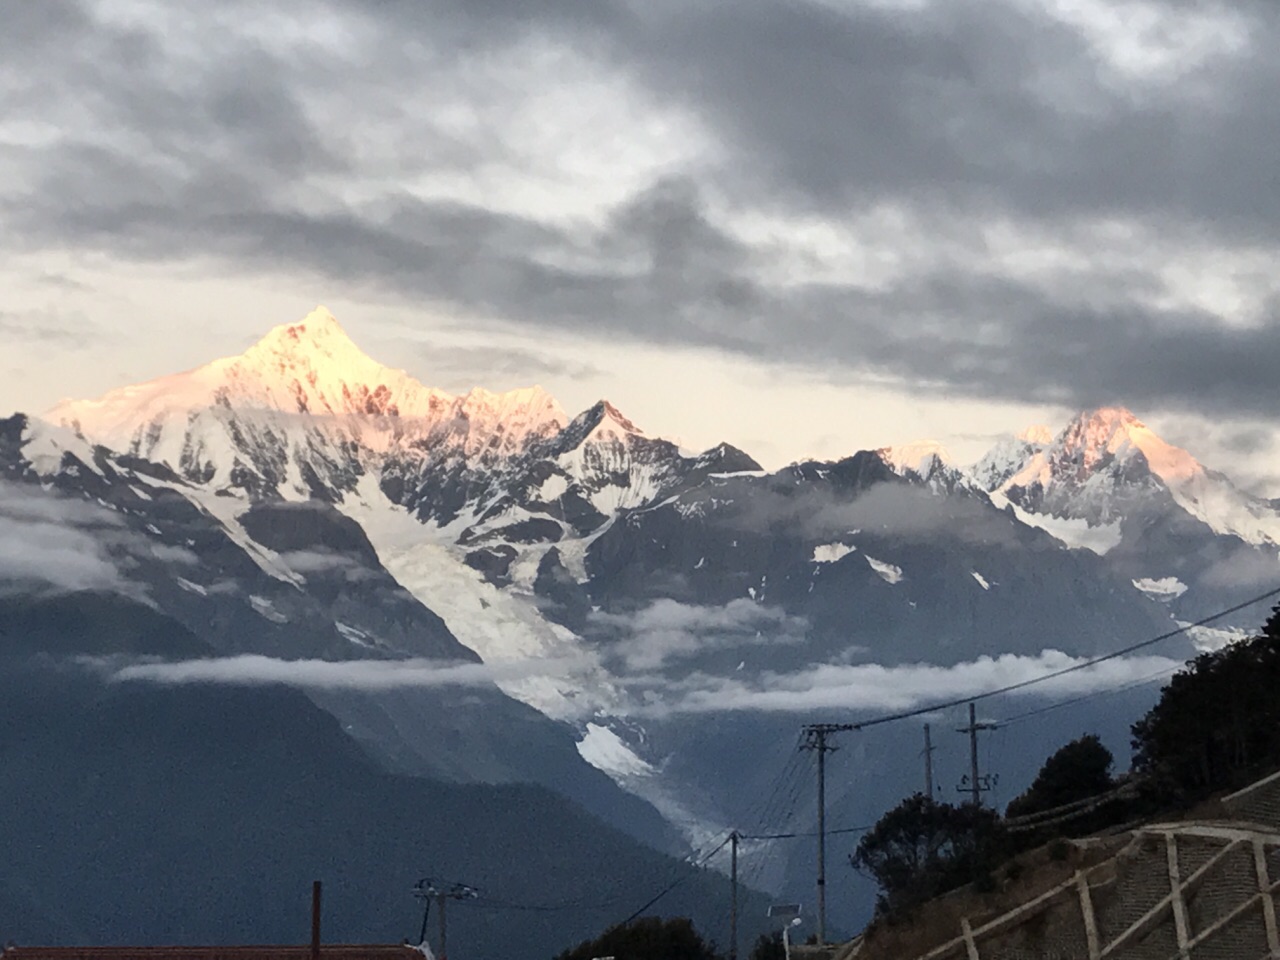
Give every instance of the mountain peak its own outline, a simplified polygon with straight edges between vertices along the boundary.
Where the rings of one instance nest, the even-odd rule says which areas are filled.
[[[1055,438],[1054,432],[1048,425],[1036,424],[1027,427],[1015,435],[1016,440],[1026,443],[1044,445],[1052,443]]]
[[[601,422],[609,422],[624,432],[643,436],[644,431],[639,428],[616,407],[607,400],[602,399],[592,408],[601,410]]]
[[[214,478],[223,484],[249,473],[248,463],[275,488],[290,469],[294,489],[318,469],[312,464],[280,464],[282,444],[286,459],[313,454],[317,444],[332,446],[314,455],[321,465],[347,461],[357,446],[379,456],[391,449],[431,440],[433,447],[479,458],[517,453],[533,438],[553,435],[567,419],[557,402],[539,387],[499,394],[477,389],[461,398],[424,385],[405,371],[384,366],[360,350],[328,309],[318,307],[301,320],[276,326],[240,355],[222,358],[190,371],[114,390],[95,400],[65,401],[49,412],[48,419],[112,449],[167,463],[189,477]]]
[[[337,341],[352,342],[336,318],[328,309],[321,305],[312,310],[302,320],[278,325],[270,330],[248,351],[285,351]]]
[[[1117,406],[1107,406],[1079,412],[1069,423],[1067,429],[1069,431],[1083,427],[1102,428],[1114,430],[1147,429],[1146,425],[1128,408]]]
[[[932,439],[922,439],[905,444],[881,448],[877,452],[883,461],[901,476],[910,472],[927,479],[937,466],[948,467],[954,465],[952,457],[943,445]]]
[[[1190,452],[1167,442],[1126,407],[1110,406],[1079,412],[1051,442],[1043,443],[1041,434],[1024,433],[1021,439],[1005,438],[972,469],[977,482],[996,499],[1006,498],[1028,513],[1083,520],[1092,525],[1113,523],[1141,503],[1157,502],[1166,497],[1218,533],[1232,535],[1252,544],[1280,544],[1280,518],[1272,505],[1237,489],[1226,477],[1204,468]]]
[[[1058,455],[1075,461],[1081,471],[1090,472],[1100,463],[1111,458],[1122,462],[1131,459],[1135,453],[1142,453],[1151,471],[1170,485],[1184,482],[1204,471],[1197,460],[1186,451],[1167,443],[1129,410],[1122,407],[1104,407],[1089,411],[1083,411],[1072,420],[1058,440],[1061,449]]]
[[[325,392],[326,387],[339,389],[341,384],[362,384],[374,388],[389,381],[410,381],[408,375],[400,371],[393,371],[372,359],[355,344],[333,315],[320,305],[300,321],[276,326],[241,355],[216,362],[213,366],[241,377],[252,377],[265,385],[284,380],[287,387],[291,377],[301,377],[312,388]]]

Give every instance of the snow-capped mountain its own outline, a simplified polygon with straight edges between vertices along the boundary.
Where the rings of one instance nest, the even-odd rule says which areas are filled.
[[[96,400],[61,402],[46,418],[114,451],[168,465],[185,479],[223,491],[241,490],[254,497],[333,499],[354,488],[360,476],[390,459],[400,460],[399,475],[420,475],[428,464],[439,467],[460,458],[474,464],[489,464],[523,453],[533,442],[556,434],[568,420],[558,403],[539,387],[498,394],[479,389],[458,397],[423,385],[404,372],[376,363],[355,346],[332,315],[321,306],[298,323],[279,325],[242,355],[218,360],[192,371],[115,390]]]
[[[12,542],[35,545],[21,575],[0,567],[0,595],[11,600],[114,595],[155,610],[198,637],[215,656],[233,658],[225,669],[247,672],[281,660],[279,682],[288,682],[290,663],[411,662],[441,665],[479,665],[480,655],[457,638],[443,618],[391,574],[364,528],[321,498],[297,502],[229,496],[179,476],[171,467],[89,444],[64,428],[17,415],[0,420],[0,528]],[[665,844],[676,837],[654,812],[621,792],[579,757],[573,731],[504,693],[481,677],[469,684],[367,688],[347,683],[302,685],[313,701],[341,720],[347,732],[394,770],[450,781],[539,783],[552,788],[647,841]],[[106,646],[100,652],[109,657],[133,652]],[[173,645],[169,657],[180,659],[189,651]],[[55,602],[48,616],[66,617]]]
[[[1145,500],[1167,493],[1179,507],[1220,534],[1237,537],[1255,545],[1280,545],[1280,514],[1270,502],[1239,490],[1225,475],[1202,466],[1189,452],[1165,442],[1131,412],[1122,408],[1105,408],[1079,414],[1060,433],[1049,440],[1041,427],[1000,444],[973,468],[973,474],[986,488],[1031,511],[1104,524],[1121,517],[1125,503],[1135,499]]]
[[[1079,414],[1054,436],[1041,427],[1001,441],[970,472],[997,504],[1009,504],[1024,521],[1043,527],[1071,545],[1086,547],[1106,556],[1147,592],[1189,616],[1223,606],[1272,582],[1280,570],[1276,557],[1280,538],[1280,513],[1272,503],[1239,490],[1224,474],[1205,467],[1185,450],[1167,443],[1125,408],[1104,408]]]
[[[574,586],[587,578],[583,560],[589,543],[626,511],[641,508],[704,476],[759,469],[749,457],[726,445],[691,456],[669,441],[649,436],[605,400],[572,419],[539,387],[497,395],[478,389],[456,398],[371,360],[322,307],[298,323],[277,327],[246,352],[179,375],[112,392],[99,400],[62,402],[43,421],[27,419],[14,457],[64,479],[83,472],[80,462],[130,466],[161,477],[190,510],[210,518],[274,585],[275,593],[231,589],[229,573],[184,574],[156,587],[195,624],[229,621],[198,607],[226,608],[240,593],[259,598],[244,608],[279,635],[308,637],[293,648],[283,639],[264,649],[252,619],[231,633],[255,652],[331,658],[425,655],[388,642],[390,633],[336,604],[329,624],[309,630],[298,606],[328,574],[349,593],[366,579],[340,565],[350,555],[392,581],[423,615],[441,614],[440,630],[493,664],[573,660],[573,671],[547,678],[523,667],[497,680],[501,688],[558,720],[617,705],[607,677],[575,634],[542,614],[538,589],[554,593],[557,576]],[[311,694],[412,770],[414,753],[428,744],[425,768],[439,773],[441,760],[406,697],[383,695],[375,708],[355,694]],[[510,773],[477,754],[452,775],[500,778]],[[345,524],[358,533],[339,546],[330,531]],[[96,497],[111,489],[148,491],[131,480],[91,492]]]
[[[683,455],[675,444],[648,436],[605,400],[571,420],[556,400],[538,386],[497,394],[479,388],[455,397],[375,361],[359,350],[329,311],[319,307],[300,322],[278,326],[240,356],[219,359],[195,370],[115,390],[96,400],[67,400],[52,408],[44,418],[89,443],[169,467],[182,479],[218,493],[265,499],[342,501],[369,474],[392,502],[405,507],[448,539],[469,543],[549,541],[595,529],[618,510],[643,505],[687,475],[701,471],[758,468],[751,459],[727,446],[697,457]]]

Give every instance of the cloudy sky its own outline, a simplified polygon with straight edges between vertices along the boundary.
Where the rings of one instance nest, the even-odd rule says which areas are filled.
[[[606,395],[648,430],[701,446],[726,438],[770,464],[933,435],[971,457],[995,434],[1101,403],[1126,403],[1172,440],[1254,482],[1280,475],[1273,425],[1280,394],[1280,163],[1280,6],[1272,0],[332,0],[205,4],[114,0],[0,0],[0,283],[0,410],[35,409],[238,352],[268,328],[325,303],[369,354],[449,390],[543,383],[573,410]]]

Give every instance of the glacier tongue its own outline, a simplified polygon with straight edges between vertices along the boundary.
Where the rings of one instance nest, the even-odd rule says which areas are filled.
[[[354,493],[337,506],[341,511],[359,523],[373,545],[382,564],[402,586],[443,619],[454,636],[488,663],[528,667],[524,674],[509,673],[496,681],[505,692],[555,719],[572,720],[604,710],[618,712],[620,696],[596,655],[572,632],[543,618],[530,597],[498,588],[455,556],[446,537],[430,540],[432,529],[418,522],[407,510],[391,502],[372,479],[366,476]]]

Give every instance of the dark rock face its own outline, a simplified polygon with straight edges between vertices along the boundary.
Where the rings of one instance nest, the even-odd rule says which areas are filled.
[[[517,555],[516,549],[508,544],[503,544],[495,548],[489,548],[472,551],[465,556],[466,564],[482,573],[489,582],[501,585],[510,583],[509,570]]]
[[[836,464],[801,464],[770,476],[715,479],[687,490],[662,505],[629,514],[594,540],[588,555],[590,599],[607,611],[627,610],[665,597],[689,604],[722,606],[742,597],[804,619],[809,627],[803,644],[746,651],[747,662],[776,667],[848,657],[856,649],[855,660],[890,664],[914,661],[953,663],[994,651],[1036,653],[1048,647],[1085,655],[1112,646],[1117,637],[1139,638],[1163,631],[1167,615],[1091,554],[1062,550],[1051,538],[994,508],[981,494],[938,495],[887,470],[875,455],[861,455]]]
[[[324,501],[302,503],[269,502],[256,504],[239,517],[241,524],[255,541],[278,552],[290,552],[306,550],[327,550],[369,566],[378,564],[377,554],[364,531],[356,522],[335,510]]]

